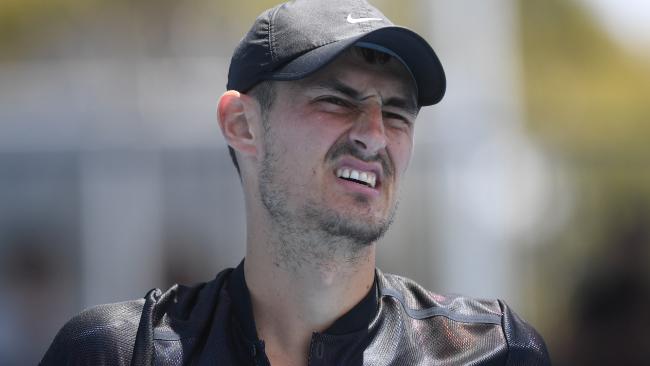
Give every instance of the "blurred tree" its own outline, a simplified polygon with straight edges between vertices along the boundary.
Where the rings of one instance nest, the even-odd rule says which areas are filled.
[[[177,28],[192,29],[191,36],[197,36],[196,25],[201,25],[197,33],[204,33],[204,37],[212,40],[211,45],[204,42],[187,42],[196,44],[194,48],[182,50],[185,56],[209,54],[230,55],[232,48],[252,23],[256,15],[280,2],[279,0],[240,1],[236,0],[189,0],[181,2],[170,0],[47,0],[1,0],[0,5],[0,61],[41,58],[76,57],[85,55],[75,43],[100,43],[99,47],[90,49],[92,57],[139,54],[156,57],[173,54],[172,39]],[[418,12],[412,9],[419,3],[415,0],[396,3],[385,0],[377,0],[376,4],[398,24],[416,24]],[[232,47],[217,47],[225,44],[232,44]]]
[[[614,41],[595,20],[582,2],[562,0],[532,1],[520,0],[521,39],[528,127],[564,165],[573,180],[575,203],[574,214],[570,225],[547,245],[538,249],[540,268],[540,294],[535,297],[545,300],[541,330],[547,337],[552,354],[556,355],[556,364],[585,364],[578,361],[590,359],[578,353],[601,347],[599,343],[581,342],[579,348],[574,337],[580,337],[580,329],[586,329],[584,322],[578,322],[593,315],[572,313],[570,309],[593,309],[594,293],[625,293],[629,285],[647,292],[647,287],[635,286],[636,282],[647,284],[649,274],[646,267],[630,276],[619,276],[612,267],[598,265],[607,258],[625,251],[623,239],[617,238],[616,229],[633,224],[637,227],[650,227],[650,216],[624,215],[633,204],[646,205],[650,202],[650,82],[650,61],[640,56],[645,52],[632,52]],[[623,262],[615,268],[621,269],[639,262],[649,263],[648,250],[621,256]],[[599,278],[618,278],[606,283],[592,281],[597,268]],[[639,247],[649,246],[648,237],[643,235]],[[593,288],[610,286],[599,292]],[[585,282],[594,287],[585,290]],[[610,319],[602,318],[602,325]],[[616,299],[611,299],[610,304],[616,304]],[[647,298],[643,292],[638,298]]]
[[[584,7],[572,0],[550,0],[541,2],[520,0],[522,18],[521,29],[528,111],[531,130],[537,133],[556,148],[574,158],[585,158],[601,160],[624,159],[631,157],[647,157],[650,149],[647,139],[650,129],[650,60],[635,57],[611,39],[594,20]]]

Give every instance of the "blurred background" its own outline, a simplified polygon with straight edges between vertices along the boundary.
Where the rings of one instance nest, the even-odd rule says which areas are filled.
[[[384,271],[405,274],[435,291],[504,299],[544,335],[556,365],[650,365],[650,73],[650,3],[644,0],[510,0],[402,1],[374,0],[374,4],[397,23],[416,30],[431,42],[447,71],[449,92],[441,104],[423,110],[417,123],[415,152],[395,225],[379,246],[379,265]],[[86,307],[141,297],[151,288],[208,281],[222,268],[235,266],[244,254],[244,223],[242,193],[215,120],[216,101],[224,89],[229,59],[236,43],[261,11],[273,5],[273,1],[174,0],[0,0],[0,365],[36,365],[63,322]]]

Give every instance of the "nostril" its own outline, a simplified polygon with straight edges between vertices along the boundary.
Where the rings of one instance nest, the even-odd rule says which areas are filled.
[[[353,140],[355,144],[360,146],[364,149],[368,148],[367,147],[367,145],[362,141],[358,139],[355,139]]]

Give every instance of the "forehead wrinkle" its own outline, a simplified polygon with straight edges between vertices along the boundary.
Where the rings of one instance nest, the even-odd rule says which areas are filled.
[[[335,78],[328,78],[317,81],[315,87],[319,89],[324,89],[336,91],[358,101],[362,101],[363,97],[361,96],[361,92]]]
[[[374,95],[363,96],[361,92],[335,78],[328,78],[326,79],[322,79],[315,83],[314,88],[319,89],[333,90],[347,96],[360,102],[372,98]],[[405,110],[407,112],[415,116],[418,114],[418,109],[415,97],[412,93],[404,93],[406,94],[410,94],[411,98],[391,97],[384,101],[382,94],[379,95],[384,106],[394,107]]]

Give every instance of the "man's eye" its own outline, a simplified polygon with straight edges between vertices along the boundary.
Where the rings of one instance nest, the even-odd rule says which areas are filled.
[[[394,121],[405,123],[403,124],[410,125],[411,121],[407,118],[399,114],[391,112],[383,112],[383,115],[385,119],[396,120]]]
[[[319,101],[339,106],[347,107],[351,104],[341,98],[329,96],[328,97],[324,97],[319,99]]]

